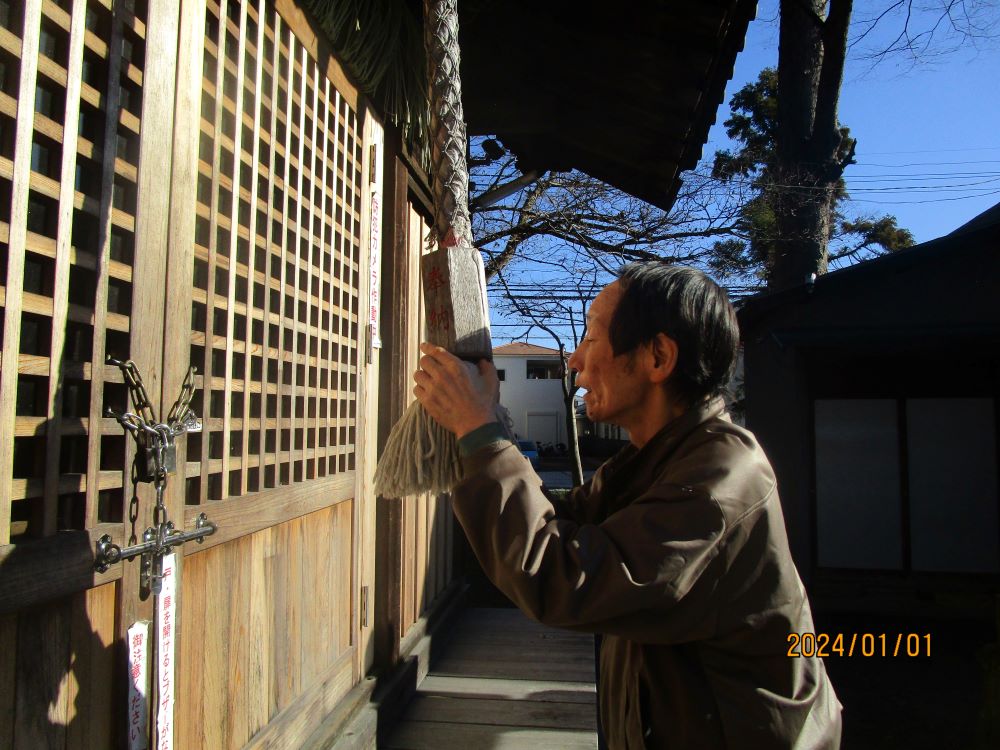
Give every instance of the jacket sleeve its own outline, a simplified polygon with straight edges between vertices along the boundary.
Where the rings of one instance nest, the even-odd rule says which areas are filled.
[[[560,517],[541,489],[541,482],[513,446],[501,445],[482,450],[464,460],[465,477],[454,491],[454,511],[488,577],[529,615],[546,624],[617,635],[644,642],[679,642],[702,637],[715,617],[714,583],[705,573],[716,558],[727,529],[721,507],[708,494],[679,485],[654,485],[648,492],[598,525]]]
[[[589,518],[591,511],[588,506],[591,484],[591,480],[587,480],[584,484],[573,488],[565,498],[553,498],[550,494],[545,493],[547,498],[552,502],[557,516],[575,521],[579,523],[585,523]]]

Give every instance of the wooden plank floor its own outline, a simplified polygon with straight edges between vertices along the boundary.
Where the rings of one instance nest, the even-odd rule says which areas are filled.
[[[436,750],[455,746],[467,750],[529,750],[533,748],[597,748],[593,638],[589,635],[549,628],[533,622],[516,609],[471,609],[462,614],[454,627],[443,654],[432,663],[429,672],[388,741],[381,746],[398,750]]]

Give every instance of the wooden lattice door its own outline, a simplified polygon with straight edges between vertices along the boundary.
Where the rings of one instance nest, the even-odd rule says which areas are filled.
[[[364,420],[371,358],[366,355],[370,198],[378,186],[371,160],[379,129],[307,18],[293,2],[190,0],[0,0],[0,243],[3,319],[0,400],[0,746],[107,747],[124,741],[125,677],[121,648],[131,623],[153,619],[152,601],[141,590],[137,560],[92,573],[94,542],[105,533],[124,546],[151,521],[153,493],[129,482],[134,445],[103,409],[128,407],[126,385],[106,356],[136,361],[158,415],[167,411],[191,362],[199,369],[193,406],[204,428],[178,440],[178,471],[169,478],[165,507],[176,524],[188,528],[204,512],[220,529],[201,546],[178,549],[174,734],[177,747],[235,747],[277,739],[294,744],[298,711],[329,710],[365,671],[362,589],[372,577],[366,544],[372,515],[361,476],[371,453]]]
[[[202,61],[191,296],[190,358],[204,372],[199,407],[205,415],[205,430],[187,444],[185,514],[189,523],[204,510],[221,529],[206,545],[212,548],[187,558],[184,580],[188,597],[181,622],[189,636],[180,656],[180,672],[190,678],[179,707],[179,730],[191,741],[203,737],[210,746],[238,746],[252,737],[287,736],[287,716],[307,705],[330,705],[362,676],[359,640],[362,529],[367,515],[360,487],[362,395],[366,369],[368,257],[362,229],[370,180],[358,95],[292,3],[228,2],[220,7],[210,0],[205,6],[204,45],[191,56]],[[230,589],[222,601],[215,592]]]

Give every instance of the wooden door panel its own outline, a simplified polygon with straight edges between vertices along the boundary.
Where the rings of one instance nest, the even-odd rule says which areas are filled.
[[[0,634],[0,745],[7,747],[109,747],[119,745],[123,737],[125,665],[120,661],[122,630],[149,607],[137,600],[137,566],[116,565],[102,575],[92,572],[94,541],[104,533],[125,545],[135,525],[140,536],[148,521],[150,493],[141,487],[135,502],[128,482],[132,448],[118,424],[104,415],[104,407],[128,408],[126,390],[119,370],[104,363],[106,355],[135,360],[146,377],[155,409],[159,408],[158,374],[162,348],[165,200],[151,176],[169,173],[174,72],[172,56],[157,53],[177,37],[170,5],[164,2],[29,0],[4,4],[0,20],[0,64],[4,83],[0,104],[0,253],[2,277],[3,337],[0,364],[0,599],[4,613]]]
[[[63,747],[73,748],[110,747],[115,744],[110,707],[114,696],[114,653],[117,583],[110,583],[21,613],[0,618],[0,638],[4,644],[0,663],[0,746],[14,748]]]
[[[360,220],[360,136],[354,98],[335,89],[310,50],[271,5],[260,4],[264,15],[258,18],[257,2],[227,3],[224,15],[209,1],[207,15],[193,266],[191,360],[201,371],[196,405],[204,416],[204,433],[189,436],[186,472],[188,506],[300,484],[354,470],[357,408]]]
[[[103,363],[107,353],[126,360],[135,353],[131,332],[138,314],[150,335],[156,326],[156,313],[135,303],[144,282],[135,275],[140,114],[143,102],[145,19],[117,4],[115,13],[98,0],[76,0],[72,17],[53,3],[32,0],[18,13],[15,6],[5,17],[12,28],[4,29],[4,70],[22,72],[17,101],[6,97],[0,120],[8,153],[0,155],[0,193],[10,201],[0,202],[0,245],[7,271],[2,299],[4,309],[0,461],[0,545],[47,539],[66,529],[99,529],[120,536],[125,502],[126,439],[116,422],[103,416],[103,406],[125,407],[127,400],[120,372]],[[124,77],[120,85],[110,87],[107,80]]]
[[[181,632],[175,719],[180,738],[220,749],[270,741],[293,748],[317,710],[328,710],[356,681],[358,535],[355,531],[357,471],[361,462],[360,432],[363,324],[360,313],[368,299],[361,251],[363,126],[357,95],[300,10],[291,2],[188,0],[182,13],[204,12],[199,117],[190,262],[190,360],[199,370],[194,408],[203,418],[203,432],[188,436],[183,470],[185,526],[204,511],[220,528],[201,548],[188,545],[181,580]]]
[[[304,700],[319,686],[323,694],[315,700],[332,705],[352,686],[351,659],[354,647],[351,641],[351,501],[346,501],[190,556],[185,560],[185,599],[181,623],[184,634],[177,673],[192,676],[178,696],[177,727],[185,747],[193,747],[197,737],[211,738],[210,747],[241,747],[280,713]]]
[[[362,442],[364,321],[359,311],[367,307],[367,256],[362,257],[365,117],[359,97],[305,16],[291,0],[182,0],[30,0],[12,5],[1,1],[0,57],[7,78],[0,99],[0,253],[5,264],[0,299],[4,317],[0,361],[0,557],[0,641],[0,746],[108,747],[122,744],[126,669],[121,657],[124,632],[136,619],[152,619],[152,601],[139,592],[138,560],[94,575],[86,558],[101,534],[128,545],[152,522],[152,488],[140,485],[135,503],[128,478],[134,446],[104,407],[128,408],[127,390],[118,369],[104,364],[106,355],[136,360],[158,417],[170,406],[190,361],[199,369],[193,406],[205,429],[178,439],[179,471],[168,479],[167,508],[174,523],[189,529],[204,511],[220,528],[204,545],[179,549],[175,747],[234,747],[271,741],[294,747],[309,718],[329,711],[360,677],[358,589],[363,575],[358,473],[369,450]]]

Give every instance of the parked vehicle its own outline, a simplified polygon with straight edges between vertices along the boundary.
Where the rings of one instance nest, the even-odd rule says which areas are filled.
[[[554,443],[542,443],[538,444],[538,448],[540,456],[545,457],[561,457],[567,455],[567,446],[563,443],[558,442]]]
[[[518,440],[517,443],[518,447],[524,456],[529,459],[532,467],[538,468],[539,458],[539,453],[538,444],[532,440]]]

